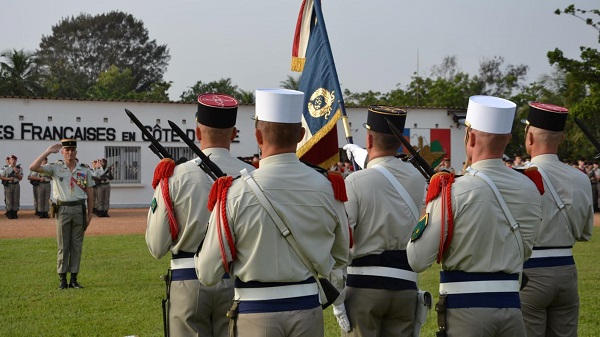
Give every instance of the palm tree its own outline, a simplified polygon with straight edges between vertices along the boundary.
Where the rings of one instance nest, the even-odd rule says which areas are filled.
[[[20,50],[13,49],[12,51],[8,50],[1,53],[0,56],[4,61],[0,63],[0,95],[13,96],[39,96],[42,92],[42,88],[39,82],[39,74],[33,53],[27,52]]]
[[[282,81],[280,81],[280,86],[281,84],[282,88],[288,89],[297,90],[299,89],[300,77],[296,78],[292,76],[288,75],[287,76],[286,80]]]

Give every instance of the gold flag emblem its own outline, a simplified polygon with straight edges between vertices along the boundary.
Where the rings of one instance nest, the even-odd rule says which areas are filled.
[[[327,120],[332,110],[332,106],[335,100],[335,95],[333,90],[331,92],[324,88],[319,88],[313,92],[308,103],[308,110],[311,116],[315,118],[323,117]]]

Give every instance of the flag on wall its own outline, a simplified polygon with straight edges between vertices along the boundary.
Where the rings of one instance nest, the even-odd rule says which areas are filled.
[[[339,160],[337,129],[336,123],[341,116],[341,111],[344,103],[322,13],[320,0],[303,0],[297,21],[292,52],[292,71],[302,72],[299,85],[299,90],[305,92],[303,118],[303,125],[306,130],[305,137],[299,144],[296,153],[300,159],[322,167],[328,168]]]

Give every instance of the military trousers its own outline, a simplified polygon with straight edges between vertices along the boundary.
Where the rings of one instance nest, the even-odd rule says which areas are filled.
[[[38,206],[38,190],[39,184],[35,184],[37,185],[32,185],[33,191],[33,195],[34,209],[37,213],[39,211]]]
[[[417,302],[417,290],[397,290],[375,289],[347,287],[345,304],[348,316],[353,330],[349,333],[342,332],[342,335],[351,337],[412,336],[413,332],[415,314]]]
[[[234,294],[233,285],[233,280],[229,279],[223,279],[217,285],[211,286],[204,286],[197,280],[172,281],[170,289],[169,318],[169,328],[170,336],[193,337],[199,336],[216,337],[227,337],[229,319],[225,316],[231,305]]]
[[[243,313],[238,315],[237,322],[237,327],[235,335],[238,337],[324,337],[324,329],[323,312],[320,306],[312,309],[262,313]]]
[[[11,211],[18,211],[20,207],[20,183],[9,183],[4,186],[5,196],[5,200],[6,210]]]
[[[520,294],[523,314],[528,337],[557,336],[555,337],[577,336],[579,305],[579,300],[577,280],[577,271],[575,265],[560,266],[537,268],[527,268],[523,270],[529,279],[527,284]]]
[[[525,337],[526,335],[521,310],[517,308],[454,308],[446,310],[447,316],[447,337]]]
[[[106,211],[109,209],[110,193],[110,184],[100,184],[96,187],[97,195],[97,201],[96,206],[97,210],[102,211]]]
[[[45,212],[45,213],[49,212],[50,187],[50,183],[48,182],[46,183],[41,183],[38,185],[36,190],[37,194],[37,206],[36,210],[39,212]]]
[[[96,183],[96,185],[92,187],[93,191],[94,199],[94,204],[93,208],[97,210],[98,209],[99,201],[98,190],[98,186]]]
[[[83,243],[86,219],[84,217],[82,205],[76,205],[72,206],[60,206],[57,218],[57,273],[78,273],[79,271]]]

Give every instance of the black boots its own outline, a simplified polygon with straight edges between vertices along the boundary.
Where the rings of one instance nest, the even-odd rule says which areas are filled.
[[[59,289],[64,289],[68,288],[66,273],[59,273],[59,277],[60,281]]]
[[[6,211],[6,215],[8,219],[16,219],[18,218],[17,211],[15,210],[11,210],[13,211]]]
[[[48,212],[38,212],[39,218],[49,218],[49,216]]]
[[[77,273],[71,273],[71,276],[69,286],[71,288],[83,288],[77,281]]]

